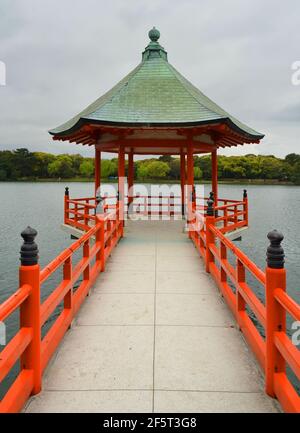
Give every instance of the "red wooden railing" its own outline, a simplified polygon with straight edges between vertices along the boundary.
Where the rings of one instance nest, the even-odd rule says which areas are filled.
[[[128,200],[125,201],[124,208],[125,215],[130,210],[130,212],[144,216],[173,216],[182,214],[181,197],[173,195],[167,196],[161,194],[156,196],[142,195],[137,195],[132,197],[132,201],[129,209],[128,204]],[[64,223],[85,231],[92,223],[97,205],[97,197],[70,199],[68,195],[65,195]],[[116,209],[117,205],[116,197],[110,196],[106,196],[102,198],[102,205],[105,213],[106,212],[112,209]]]
[[[218,227],[222,233],[226,233],[244,227],[248,227],[248,201],[247,194],[244,192],[243,200],[218,199],[217,204],[214,208],[216,217],[215,222]],[[205,204],[208,199],[209,198],[197,197],[196,200],[195,210],[204,215],[207,209],[207,205]],[[203,204],[197,204],[200,200]]]
[[[176,195],[171,193],[170,195],[165,195],[161,194],[154,196],[138,194],[132,197],[130,207],[130,212],[144,216],[166,216],[170,217],[177,216],[181,216],[183,211],[182,207],[181,196]],[[242,201],[225,199],[218,199],[218,205],[214,208],[218,216],[216,222],[222,232],[225,233],[240,228],[248,226],[248,200],[246,195]],[[97,197],[86,197],[74,199],[70,199],[68,195],[65,195],[64,223],[85,231],[90,225],[97,207]],[[116,197],[110,196],[104,196],[102,199],[103,208],[105,212],[112,209],[116,209],[117,205],[117,201]],[[208,197],[196,197],[196,202],[194,208],[204,214],[208,206],[204,205]],[[124,209],[125,215],[129,211],[128,202],[128,198],[125,197]]]
[[[202,256],[204,260],[207,272],[211,273],[248,343],[265,373],[266,391],[269,395],[278,399],[284,411],[300,413],[300,398],[298,392],[289,379],[286,371],[287,365],[292,371],[300,382],[300,352],[292,342],[287,332],[286,323],[286,315],[288,314],[296,321],[300,321],[300,306],[286,292],[286,274],[282,264],[282,268],[273,268],[268,265],[264,272],[256,265],[223,234],[234,228],[242,226],[242,221],[237,221],[234,216],[233,223],[220,227],[218,225],[221,221],[226,221],[226,216],[216,217],[213,209],[204,219],[202,213],[196,212],[194,225],[190,226],[189,235]],[[247,282],[247,271],[264,288],[266,301],[264,305]],[[248,311],[247,306],[255,316],[264,332],[264,338],[254,324]],[[277,258],[280,238],[276,241],[277,232],[268,234],[274,244],[278,244],[275,250],[275,261]],[[247,208],[243,212],[237,211],[237,218],[244,218],[244,224],[248,225]],[[217,209],[226,211],[223,205]],[[246,202],[239,205],[247,206]]]
[[[0,412],[17,412],[21,410],[30,395],[40,392],[42,374],[54,352],[71,324],[73,319],[100,272],[104,270],[106,261],[122,234],[122,223],[119,218],[117,208],[103,215],[79,214],[79,208],[74,215],[78,219],[77,224],[86,231],[79,239],[61,253],[41,271],[38,264],[30,265],[21,265],[20,270],[20,288],[0,306],[0,321],[4,321],[16,311],[20,309],[20,326],[18,331],[1,352],[0,357],[0,382],[7,376],[16,362],[20,359],[20,370],[16,378],[0,403]],[[40,291],[43,284],[59,269],[62,269],[63,278],[60,283],[42,303],[40,299]],[[52,325],[43,338],[40,336],[42,327],[62,302],[62,309]],[[32,242],[26,242],[26,238],[34,238],[36,232],[31,230],[22,233],[25,240],[24,255],[28,254],[28,247],[32,248]],[[75,253],[82,248],[82,257],[75,265],[73,262]],[[74,291],[74,286],[77,281],[80,285]],[[92,228],[87,222],[93,223]],[[88,204],[84,207],[89,209]]]
[[[171,217],[182,214],[181,203],[181,196],[178,196],[171,193],[169,196],[161,194],[152,196],[148,195],[137,195],[133,197],[133,201],[131,207],[132,212],[146,216],[167,216]]]

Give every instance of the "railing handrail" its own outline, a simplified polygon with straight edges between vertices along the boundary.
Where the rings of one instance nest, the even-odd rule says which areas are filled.
[[[54,259],[43,268],[40,273],[40,282],[43,283],[66,261],[75,251],[76,251],[89,239],[94,235],[97,230],[97,226],[93,226],[95,227],[91,227],[89,231],[83,235],[77,240],[64,250]]]
[[[238,203],[242,202],[240,200],[228,199],[223,199],[218,197],[217,200],[219,202],[225,202],[234,203]],[[200,199],[206,201],[210,198],[206,196],[201,196],[196,194],[196,199]]]
[[[31,290],[31,286],[28,284],[24,284],[18,288],[16,292],[9,296],[0,306],[0,322],[4,322],[8,317],[16,311],[23,302],[27,299],[29,295]]]
[[[245,203],[244,199],[243,201],[237,201],[233,203],[230,203],[225,205],[215,206],[215,210],[222,210],[234,208],[235,209],[237,207],[245,204]]]
[[[275,298],[281,305],[286,311],[289,314],[293,317],[293,319],[300,322],[300,305],[295,302],[282,288],[276,288],[274,292],[274,296]]]
[[[73,204],[82,206],[83,208],[86,207],[91,209],[95,209],[96,207],[96,205],[90,204],[83,201],[81,204],[81,201],[76,200],[72,199],[68,199],[67,201],[69,204]]]
[[[216,237],[220,239],[225,246],[232,251],[232,252],[243,264],[261,284],[265,284],[266,279],[265,277],[265,273],[240,249],[229,239],[215,226],[211,226],[211,230],[215,235]]]

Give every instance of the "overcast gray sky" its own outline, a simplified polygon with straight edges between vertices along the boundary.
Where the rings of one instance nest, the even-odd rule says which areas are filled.
[[[92,156],[92,151],[82,146],[53,141],[46,131],[67,120],[110,88],[141,61],[141,53],[148,42],[147,31],[155,25],[161,32],[160,42],[168,52],[169,61],[188,79],[216,102],[233,115],[267,136],[260,145],[248,145],[228,150],[227,154],[257,153],[284,156],[288,153],[300,151],[300,86],[291,85],[292,63],[300,59],[299,41],[300,37],[300,0],[214,0],[126,0],[0,0],[0,61],[5,62],[7,70],[7,86],[0,86],[0,149],[13,149],[19,147],[56,153],[73,152]]]

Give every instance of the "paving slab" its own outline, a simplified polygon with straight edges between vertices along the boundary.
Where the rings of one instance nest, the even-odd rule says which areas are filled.
[[[134,407],[134,412],[143,413],[152,411],[153,391],[103,390],[105,391],[45,391],[41,394],[32,398],[26,409],[27,412],[36,413],[50,412],[51,413],[97,413],[101,412],[110,413],[125,413],[132,412]]]
[[[142,272],[138,271],[130,271],[121,271],[107,272],[107,271],[100,275],[94,287],[94,292],[109,293],[155,293],[156,276],[154,271],[146,271]]]
[[[154,398],[154,412],[167,413],[277,413],[278,409],[273,400],[267,397],[260,392],[241,393],[223,392],[202,392],[180,391],[155,391]]]
[[[230,392],[258,392],[262,390],[259,378],[258,370],[250,358],[250,354],[241,338],[237,329],[228,327],[214,327],[176,326],[156,326],[155,349],[155,388],[169,390],[186,390]]]
[[[159,257],[159,261],[157,261],[157,271],[159,272],[163,271],[184,272],[192,272],[197,271],[201,269],[202,265],[199,259],[199,257],[195,256],[184,256],[180,257],[176,256],[169,256],[165,255]]]
[[[68,334],[64,340],[50,369],[44,380],[44,390],[86,390],[121,389],[125,390],[136,389],[150,390],[153,386],[153,327],[149,326],[75,326]]]
[[[87,303],[83,305],[81,313],[77,320],[77,324],[82,326],[109,325],[154,325],[154,294],[139,294],[101,293],[103,294],[96,293],[93,297],[93,302]]]
[[[124,254],[125,255],[116,257],[111,256],[107,262],[106,267],[106,272],[123,271],[155,271],[156,262],[155,255],[151,256],[137,255],[128,255]]]
[[[217,288],[212,280],[203,269],[201,266],[200,270],[192,272],[173,271],[156,271],[156,293],[173,293],[192,294],[215,293],[217,292]]]
[[[163,294],[157,293],[156,298],[156,325],[193,326],[221,326],[223,327],[235,325],[233,317],[228,314],[228,310],[220,296],[216,293],[206,294]]]

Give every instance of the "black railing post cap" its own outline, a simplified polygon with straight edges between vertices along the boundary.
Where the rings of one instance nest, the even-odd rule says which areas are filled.
[[[243,192],[243,197],[246,198],[247,198],[247,189],[244,189]]]
[[[37,231],[29,226],[26,229],[21,232],[21,235],[24,241],[21,247],[20,253],[20,257],[21,265],[26,266],[36,265],[38,262],[38,247],[34,240],[37,235]]]
[[[268,240],[269,238],[270,243],[269,247],[267,249],[267,263],[268,267],[275,269],[280,269],[284,268],[284,258],[285,256],[284,251],[281,245],[281,243],[284,238],[283,234],[276,230],[272,230],[274,231],[269,232],[267,236]]]
[[[65,187],[65,195],[68,196],[69,196],[69,187]]]
[[[214,201],[211,199],[210,198],[207,202],[207,213],[206,211],[207,216],[214,216]]]

